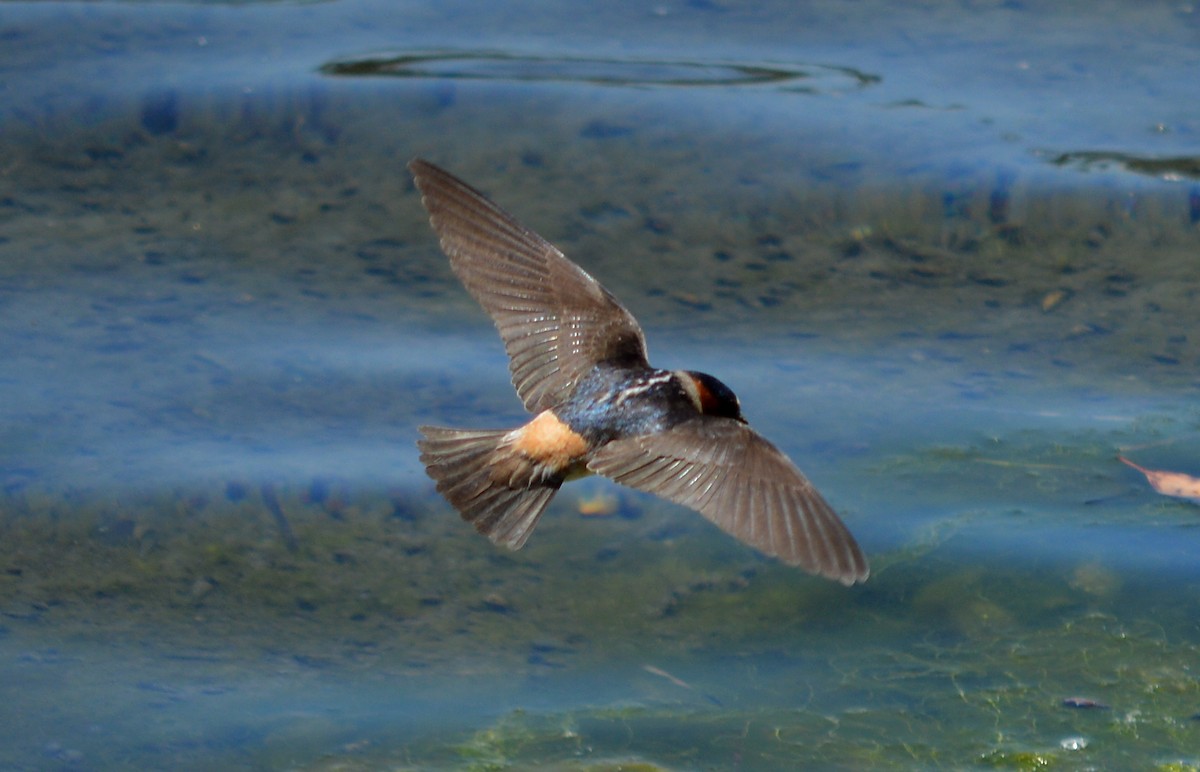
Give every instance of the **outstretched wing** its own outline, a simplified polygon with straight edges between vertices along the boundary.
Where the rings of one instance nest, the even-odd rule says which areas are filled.
[[[409,165],[435,231],[456,275],[495,322],[509,355],[513,383],[527,410],[536,413],[565,401],[577,383],[597,362],[611,360],[646,365],[646,348],[643,334],[636,320],[607,290],[553,246],[461,180],[427,161],[415,159]]]
[[[781,451],[747,425],[732,419],[699,416],[664,432],[616,440],[601,448],[587,465],[592,471],[639,490],[652,493],[695,510],[732,535],[768,555],[847,585],[865,580],[869,573],[867,562],[852,535],[811,483]]]

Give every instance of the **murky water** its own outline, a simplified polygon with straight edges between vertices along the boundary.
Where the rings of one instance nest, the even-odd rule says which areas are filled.
[[[1195,98],[1200,12],[1189,4],[839,3],[602,5],[359,2],[242,5],[5,3],[0,22],[0,656],[0,768],[590,769],[1193,768],[1200,766],[1200,507],[1157,494],[1116,456],[1199,476],[1200,116]],[[504,426],[523,420],[495,331],[448,271],[403,167],[416,154],[447,165],[555,242],[614,291],[645,325],[654,364],[713,372],[739,392],[748,417],[797,461],[842,513],[873,561],[869,583],[848,590],[762,559],[686,511],[591,478],[566,487],[522,553],[501,552],[471,532],[436,494],[416,463],[415,425]]]

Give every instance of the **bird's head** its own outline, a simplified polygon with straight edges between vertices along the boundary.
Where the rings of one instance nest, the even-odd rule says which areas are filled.
[[[700,413],[710,416],[731,418],[746,423],[741,413],[739,400],[732,390],[717,378],[704,373],[692,371],[676,371],[677,378]]]

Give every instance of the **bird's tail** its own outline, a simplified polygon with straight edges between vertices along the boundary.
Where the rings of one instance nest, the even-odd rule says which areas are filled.
[[[522,547],[561,483],[559,479],[539,480],[533,475],[514,473],[514,467],[528,466],[528,462],[514,457],[516,452],[507,446],[508,430],[461,430],[422,425],[419,430],[424,437],[417,443],[428,475],[435,481],[437,490],[459,511],[462,517],[493,542],[515,550]]]

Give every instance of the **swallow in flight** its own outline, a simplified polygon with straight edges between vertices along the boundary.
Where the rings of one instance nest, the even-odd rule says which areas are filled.
[[[480,532],[494,542],[517,550],[524,545],[547,505],[564,482],[594,473],[693,509],[741,541],[788,564],[848,585],[867,579],[868,564],[852,535],[811,483],[784,454],[747,424],[735,394],[714,376],[692,371],[656,369],[649,364],[643,332],[634,317],[609,291],[555,247],[462,181],[432,163],[416,158],[409,166],[433,227],[457,277],[492,318],[507,350],[514,387],[533,419],[516,429],[468,430],[421,426],[421,460],[440,493]]]

